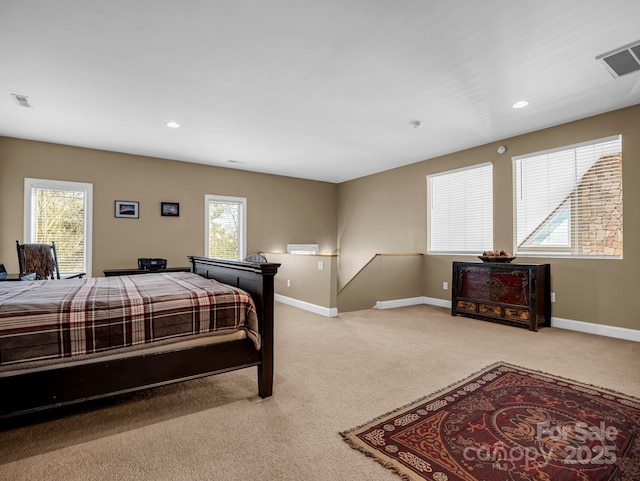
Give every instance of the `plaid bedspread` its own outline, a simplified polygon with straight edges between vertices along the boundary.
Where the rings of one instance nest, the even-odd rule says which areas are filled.
[[[115,277],[0,283],[0,365],[36,360],[62,358],[99,352],[115,348],[139,345],[159,340],[218,331],[222,333],[244,328],[258,350],[260,346],[256,310],[250,295],[244,291],[191,273],[177,272]]]

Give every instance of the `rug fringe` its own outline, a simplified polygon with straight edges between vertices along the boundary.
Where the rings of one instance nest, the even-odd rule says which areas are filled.
[[[614,395],[628,399],[635,402],[640,403],[640,398],[624,393],[608,388],[607,388],[582,381],[553,374],[537,369],[528,368],[504,362],[498,362],[493,365],[502,364],[515,369],[519,369],[530,372],[550,377],[551,378],[565,382],[574,384],[578,384],[589,387]]]
[[[349,434],[362,428],[370,424],[377,422],[398,412],[408,408],[413,405],[424,401],[452,388],[457,385],[465,383],[471,378],[483,372],[494,368],[500,365],[507,365],[511,367],[518,368],[505,362],[498,361],[470,374],[464,378],[448,385],[431,393],[390,411],[355,427],[339,433],[342,436]]]
[[[472,373],[461,379],[431,393],[406,404],[355,427],[339,433],[342,436],[349,434],[362,428],[370,424],[377,422],[398,412],[408,408],[413,405],[424,401],[465,382],[481,373],[491,370],[501,365],[534,373],[566,382],[590,387],[636,402],[640,404],[640,399],[611,389],[556,375],[543,371],[516,365],[503,361],[497,361],[489,365]]]
[[[378,457],[374,456],[373,454],[368,451],[364,450],[358,446],[345,434],[340,433],[343,439],[351,448],[360,452],[364,454],[368,458],[372,459],[385,468],[392,471],[402,479],[406,481],[414,481],[410,476],[405,473],[401,472],[397,466],[391,462],[387,462]]]

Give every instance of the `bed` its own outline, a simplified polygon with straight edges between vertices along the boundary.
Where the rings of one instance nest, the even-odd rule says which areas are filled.
[[[220,373],[242,368],[257,367],[258,395],[263,398],[271,396],[273,387],[273,314],[274,280],[279,264],[235,261],[189,256],[192,273],[164,273],[105,278],[7,283],[1,287],[0,326],[0,419]],[[215,285],[224,293],[221,299],[200,289]],[[68,294],[56,294],[60,288],[69,290]],[[63,325],[63,330],[52,329],[55,324]],[[33,303],[36,297],[42,304]]]

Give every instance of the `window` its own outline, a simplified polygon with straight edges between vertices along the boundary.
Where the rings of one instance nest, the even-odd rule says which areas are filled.
[[[428,186],[428,213],[429,217],[428,254],[478,254],[485,250],[493,249],[493,176],[491,163],[485,163],[468,168],[453,170],[427,176]]]
[[[516,254],[529,256],[600,257],[622,258],[622,157],[621,136],[616,136],[552,150],[513,158],[514,170],[515,246]]]
[[[24,241],[31,243],[48,243],[55,242],[60,272],[66,274],[85,272],[87,276],[91,276],[92,190],[92,184],[25,178],[24,225]]]
[[[242,260],[246,255],[246,198],[226,197],[211,195],[205,195],[206,228],[205,251],[205,256],[227,259]]]

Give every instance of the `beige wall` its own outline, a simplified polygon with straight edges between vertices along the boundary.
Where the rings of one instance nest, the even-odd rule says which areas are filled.
[[[204,195],[209,194],[246,197],[248,214],[248,253],[262,251],[286,251],[287,243],[318,243],[321,250],[334,252],[336,248],[336,185],[332,184],[161,159],[0,137],[0,259],[11,273],[18,271],[15,241],[23,239],[23,194],[25,177],[93,183],[93,276],[100,276],[104,269],[136,266],[138,257],[166,257],[170,266],[187,266],[187,255],[204,255]],[[140,219],[114,218],[114,200],[140,201]],[[160,201],[180,202],[180,217],[160,217]]]
[[[557,295],[551,314],[555,317],[636,329],[640,329],[640,314],[633,300],[640,290],[640,188],[640,104],[632,107],[432,159],[389,171],[340,184],[338,188],[338,237],[339,259],[338,284],[343,287],[376,253],[426,252],[427,215],[426,208],[426,175],[488,161],[494,164],[494,248],[513,251],[513,214],[511,157],[617,134],[623,135],[624,260],[520,258],[524,262],[551,263],[552,289]],[[442,290],[442,281],[451,281],[452,260],[475,260],[468,257],[438,256],[424,255],[423,296],[450,300],[450,291]],[[507,154],[499,155],[496,151],[499,145],[507,146]]]
[[[264,253],[269,262],[280,263],[281,265],[275,280],[275,293],[281,295],[328,309],[335,309],[337,305],[336,291],[337,281],[337,255],[318,255],[275,253]],[[322,263],[322,269],[319,269],[319,263]]]
[[[624,260],[520,258],[526,262],[549,262],[552,266],[552,290],[557,294],[552,316],[640,330],[640,316],[631,301],[640,289],[640,214],[640,190],[636,185],[640,179],[640,105],[486,145],[337,185],[159,159],[0,137],[0,259],[12,273],[18,270],[14,242],[23,236],[23,189],[25,177],[87,182],[94,184],[93,275],[100,275],[103,269],[134,266],[138,257],[165,257],[172,266],[186,265],[186,255],[204,254],[204,194],[212,194],[248,197],[248,252],[285,252],[287,243],[318,243],[321,252],[338,252],[337,287],[330,279],[319,295],[314,283],[303,278],[296,282],[296,293],[300,283],[306,288],[295,295],[302,300],[335,307],[334,292],[338,292],[338,307],[370,302],[373,279],[402,267],[402,257],[385,259],[385,269],[364,269],[362,280],[341,291],[354,275],[378,253],[426,253],[427,238],[426,179],[428,174],[488,161],[494,163],[494,247],[512,251],[512,217],[511,156],[519,155],[613,135],[623,134]],[[451,281],[451,261],[466,257],[424,255],[422,259],[422,279],[407,286],[403,282],[376,294],[377,300],[416,296],[415,286],[420,284],[422,296],[450,300],[450,292],[442,289],[442,281]],[[115,219],[113,213],[113,200],[140,200],[140,219]],[[180,202],[179,218],[160,217],[160,201]],[[495,151],[498,145],[507,145],[507,153],[501,156]]]
[[[404,255],[384,254],[376,254],[369,263],[338,292],[338,308],[340,312],[374,308],[378,301],[392,301],[400,299],[410,299],[422,297],[423,287],[422,272],[423,258],[422,254],[408,254]]]

